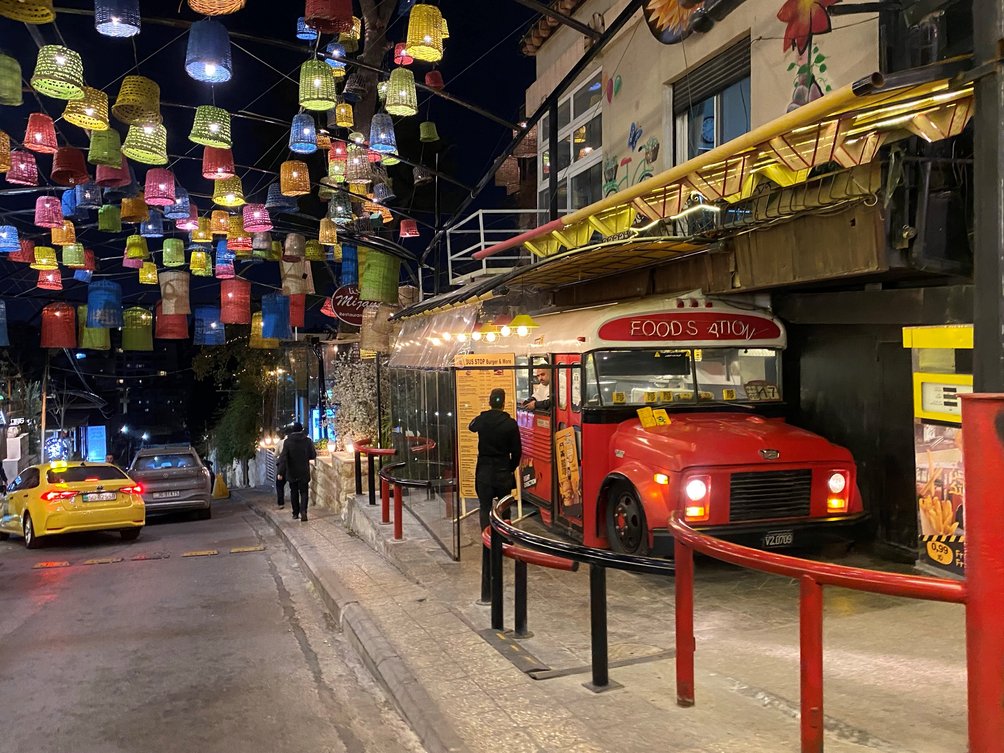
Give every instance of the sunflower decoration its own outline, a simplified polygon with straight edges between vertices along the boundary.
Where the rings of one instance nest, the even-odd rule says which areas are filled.
[[[643,7],[646,20],[654,36],[661,42],[665,44],[674,44],[683,40],[691,33],[690,20],[695,11],[702,6],[702,2],[687,2],[688,7],[680,0],[646,0]]]

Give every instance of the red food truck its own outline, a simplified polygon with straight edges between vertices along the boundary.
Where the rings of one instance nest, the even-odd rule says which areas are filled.
[[[539,315],[538,327],[525,336],[484,337],[470,344],[475,353],[516,352],[517,418],[523,440],[523,496],[538,507],[543,523],[565,530],[587,545],[629,553],[671,554],[673,541],[666,528],[672,510],[696,528],[717,536],[767,548],[811,545],[823,537],[846,538],[865,515],[856,482],[856,467],[850,452],[813,433],[786,424],[782,418],[781,353],[787,341],[782,323],[761,307],[703,296],[699,292]]]

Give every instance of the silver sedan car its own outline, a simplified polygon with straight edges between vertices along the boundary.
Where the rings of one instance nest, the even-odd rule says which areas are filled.
[[[128,470],[128,475],[143,487],[142,496],[146,506],[147,515],[194,509],[203,520],[211,517],[211,474],[195,450],[189,445],[146,446],[137,452]]]

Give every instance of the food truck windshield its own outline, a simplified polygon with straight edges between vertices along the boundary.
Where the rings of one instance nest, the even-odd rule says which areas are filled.
[[[585,355],[583,363],[584,401],[587,407],[676,403],[698,403],[702,401],[733,401],[760,402],[780,400],[780,351],[775,348],[619,349],[594,351]]]

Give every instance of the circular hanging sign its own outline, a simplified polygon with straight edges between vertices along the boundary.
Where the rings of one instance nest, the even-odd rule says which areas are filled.
[[[358,285],[348,285],[337,288],[331,297],[331,304],[337,318],[346,324],[357,327],[361,327],[363,318],[363,312],[367,304],[361,300]]]
[[[646,20],[651,31],[655,38],[664,44],[675,44],[681,42],[691,34],[690,21],[693,14],[702,4],[702,0],[646,0],[643,9]]]

